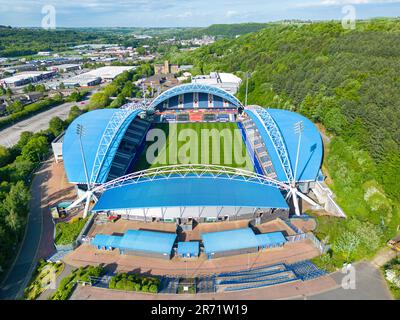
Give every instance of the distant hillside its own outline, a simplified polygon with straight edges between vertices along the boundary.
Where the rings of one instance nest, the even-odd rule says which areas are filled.
[[[341,222],[334,220],[321,219],[319,226],[320,238],[330,238],[336,248],[336,260],[340,264],[347,255],[340,251],[354,234],[359,234],[359,248],[350,254],[350,258],[360,258],[371,254],[394,234],[400,224],[400,181],[399,177],[400,157],[400,20],[379,19],[367,22],[358,22],[355,30],[344,30],[339,22],[330,22],[299,25],[272,25],[257,32],[245,35],[233,40],[222,40],[189,53],[171,54],[169,58],[172,62],[195,65],[193,73],[207,73],[211,71],[221,71],[234,72],[243,77],[245,72],[251,72],[252,76],[249,82],[249,102],[269,107],[290,109],[301,113],[325,127],[332,138],[325,155],[324,170],[333,180],[332,186],[339,202],[351,219]],[[238,95],[243,101],[245,89],[243,84]],[[374,246],[365,242],[368,233]]]
[[[197,38],[205,36],[213,36],[217,38],[234,38],[238,35],[248,34],[249,33],[258,31],[270,25],[266,23],[242,23],[238,24],[216,24],[206,27],[200,28],[140,28],[134,29],[137,33],[158,36],[165,38],[169,38],[174,37],[178,39],[184,39]]]
[[[236,36],[258,31],[268,26],[268,23],[242,23],[240,24],[215,24],[203,29],[197,31],[199,35],[207,35],[219,37],[229,37],[231,38]]]
[[[105,43],[114,43],[115,37],[101,33],[79,31],[72,29],[66,29],[54,31],[47,31],[40,28],[9,28],[0,28],[0,57],[13,57],[36,54],[39,51],[45,51],[50,50],[57,51],[68,50],[70,46],[85,43],[94,43],[98,42]]]

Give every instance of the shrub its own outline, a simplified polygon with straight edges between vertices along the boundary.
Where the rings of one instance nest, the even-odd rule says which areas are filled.
[[[62,103],[64,101],[60,98],[52,98],[54,99],[50,99],[44,100],[25,106],[23,110],[18,112],[16,112],[7,117],[0,119],[0,129],[2,129],[14,123],[22,120],[37,113],[45,110],[49,108],[57,105]]]
[[[124,290],[125,288],[125,280],[121,280],[117,282],[115,288],[116,289],[120,290]]]
[[[153,293],[157,293],[158,291],[158,287],[154,284],[149,287],[149,292]]]
[[[114,276],[113,279],[112,277],[109,283],[109,288],[111,289],[115,289],[116,283]]]
[[[130,291],[138,291],[156,293],[158,292],[159,283],[160,283],[159,279],[154,277],[145,277],[135,274],[118,273],[111,278],[109,284],[109,289],[114,289]]]
[[[142,291],[145,292],[149,292],[149,286],[145,285],[142,287]]]
[[[134,291],[135,289],[135,284],[133,282],[129,281],[127,281],[125,286],[125,290],[130,291]]]

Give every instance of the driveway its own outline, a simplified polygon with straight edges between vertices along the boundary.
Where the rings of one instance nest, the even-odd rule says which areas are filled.
[[[378,268],[368,262],[355,263],[356,277],[356,289],[342,289],[341,283],[344,276],[341,272],[337,272],[318,278],[303,282],[300,281],[263,288],[233,292],[224,292],[192,295],[182,294],[175,295],[169,294],[153,294],[106,289],[102,288],[85,286],[78,286],[70,300],[200,300],[239,300],[243,301],[250,300],[274,300],[278,299],[283,300],[289,299],[302,300],[391,300],[392,298],[385,281],[382,276]]]
[[[308,297],[309,300],[391,300],[393,299],[381,272],[377,267],[369,262],[361,262],[356,264],[355,265],[355,289],[342,289],[341,282],[345,275],[340,272],[335,272],[330,276],[336,281],[337,285],[335,289]]]
[[[51,164],[51,160],[42,165],[35,175],[32,182],[31,191],[32,198],[30,202],[30,211],[27,224],[26,232],[17,257],[8,274],[5,278],[1,285],[0,292],[0,299],[7,300],[18,299],[22,297],[24,289],[28,283],[37,261],[37,255],[41,239],[43,224],[43,212],[46,208],[46,205],[41,201],[47,197],[47,189],[45,186],[49,176],[49,167]]]

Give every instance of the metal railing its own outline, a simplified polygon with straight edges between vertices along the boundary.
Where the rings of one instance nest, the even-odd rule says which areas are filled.
[[[287,184],[254,172],[241,169],[234,168],[215,165],[191,164],[187,164],[185,165],[176,165],[166,166],[135,172],[113,180],[98,186],[92,192],[104,192],[105,190],[127,185],[150,182],[155,180],[178,179],[191,177],[196,178],[209,178],[234,180],[272,186],[280,189],[287,190],[291,187]]]
[[[294,177],[287,149],[284,140],[278,127],[274,120],[267,110],[259,106],[250,106],[249,110],[253,111],[254,115],[259,119],[270,138],[277,153],[283,169],[284,169],[286,177],[289,182],[294,182],[296,177]]]

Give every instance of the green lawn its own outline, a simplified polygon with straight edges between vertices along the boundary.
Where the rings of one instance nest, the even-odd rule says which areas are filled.
[[[134,169],[136,171],[163,166],[177,164],[211,164],[244,169],[250,171],[254,171],[254,169],[245,147],[240,131],[235,123],[190,123],[168,124],[157,124],[152,127],[155,137],[159,137],[162,132],[165,134],[165,140],[154,138],[154,141],[147,141],[145,148],[140,157]],[[149,155],[155,155],[150,158]]]
[[[86,219],[81,219],[73,221],[67,222],[61,222],[56,224],[56,232],[55,241],[56,245],[66,245],[70,244],[74,242],[85,225],[88,219],[89,218],[84,218]]]

